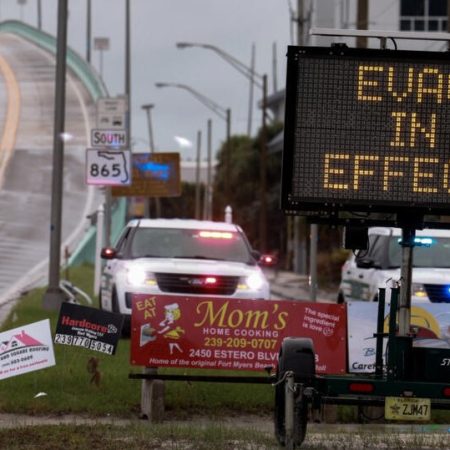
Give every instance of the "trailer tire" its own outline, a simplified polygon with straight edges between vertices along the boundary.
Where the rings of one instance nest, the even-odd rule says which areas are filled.
[[[286,372],[293,371],[296,383],[302,383],[304,387],[310,386],[315,375],[315,358],[312,340],[308,338],[285,338],[280,349],[276,376],[277,382],[275,389],[275,408],[274,412],[275,434],[277,440],[283,447],[286,443],[285,422],[285,384],[283,381]],[[308,415],[308,403],[302,392],[296,392],[294,411],[294,445],[300,446],[306,435]]]

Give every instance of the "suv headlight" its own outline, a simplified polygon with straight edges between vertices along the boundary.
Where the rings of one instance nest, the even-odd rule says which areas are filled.
[[[412,283],[411,286],[411,295],[417,297],[423,298],[427,297],[427,293],[423,284],[416,283]]]
[[[255,273],[246,277],[242,277],[239,283],[239,288],[242,289],[256,291],[260,290],[263,286],[265,282],[264,278],[261,274]]]
[[[155,285],[156,281],[153,273],[146,272],[144,268],[137,266],[132,266],[127,269],[127,282],[132,286],[137,287],[142,286]]]

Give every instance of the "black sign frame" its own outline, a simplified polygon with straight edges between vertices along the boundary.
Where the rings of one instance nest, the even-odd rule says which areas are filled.
[[[445,96],[448,96],[436,110],[437,116],[446,118],[445,142],[449,145],[446,150],[438,150],[443,156],[443,161],[450,166],[450,54],[443,52],[429,52],[365,49],[352,49],[341,45],[330,47],[288,47],[285,122],[281,193],[281,207],[288,214],[309,216],[312,222],[323,220],[339,222],[342,211],[346,217],[340,221],[346,224],[350,221],[367,222],[374,213],[378,224],[387,223],[395,223],[399,217],[415,217],[434,216],[430,223],[439,224],[440,222],[436,215],[450,215],[450,181],[445,194],[448,198],[448,202],[430,199],[428,195],[411,194],[408,201],[384,195],[384,199],[373,198],[377,190],[367,184],[366,188],[371,199],[347,192],[341,197],[339,192],[329,195],[315,195],[304,195],[304,186],[319,182],[323,176],[323,165],[309,171],[309,177],[300,178],[298,166],[305,157],[309,157],[318,150],[309,144],[315,139],[324,142],[333,141],[330,151],[343,153],[344,144],[339,139],[348,138],[342,130],[327,129],[321,124],[321,128],[314,129],[315,123],[310,124],[311,133],[307,136],[314,136],[304,139],[305,133],[299,118],[308,109],[301,103],[308,101],[313,107],[327,109],[326,96],[303,89],[309,99],[300,98],[301,84],[306,81],[305,74],[307,70],[300,67],[307,61],[312,66],[317,62],[336,66],[360,63],[370,65],[383,63],[406,69],[409,64],[423,65],[427,67],[445,66],[447,79]],[[323,78],[314,84],[320,87],[330,85],[330,80]],[[386,109],[386,120],[391,120],[392,127],[392,111]],[[355,138],[360,130],[349,127],[348,133],[354,133]],[[351,159],[355,154],[354,149],[348,149],[347,154]],[[346,90],[355,93],[355,86],[360,89],[359,85],[354,85]],[[345,89],[335,85],[336,92],[343,92]],[[420,169],[419,175],[424,176],[428,169]],[[323,74],[316,69],[315,76],[320,78]],[[393,140],[392,129],[386,139]],[[366,102],[365,108],[370,110],[370,103]],[[415,155],[420,156],[420,150],[415,149]],[[401,189],[397,188],[397,195],[401,195]],[[406,114],[414,112],[406,108]],[[367,80],[373,79],[368,73]],[[380,131],[379,140],[384,136]],[[397,151],[391,149],[392,156]],[[406,153],[398,151],[398,156]],[[328,95],[332,91],[328,87]],[[318,187],[315,192],[321,192]],[[357,123],[363,123],[364,119]]]

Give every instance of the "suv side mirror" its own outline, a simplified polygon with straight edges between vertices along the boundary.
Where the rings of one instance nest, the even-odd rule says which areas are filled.
[[[100,256],[103,259],[109,260],[117,258],[117,252],[115,248],[111,247],[104,247],[106,248],[102,248]]]
[[[359,258],[361,259],[356,259],[356,266],[359,268],[366,269],[375,268],[380,269],[381,267],[381,265],[377,262],[370,258]]]

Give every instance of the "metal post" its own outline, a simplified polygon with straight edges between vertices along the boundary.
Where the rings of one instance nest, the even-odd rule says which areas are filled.
[[[225,162],[226,168],[225,191],[225,198],[227,203],[230,203],[230,182],[231,172],[230,168],[231,164],[231,109],[227,107],[226,112],[226,151]]]
[[[86,34],[87,32],[86,39],[86,59],[89,64],[91,61],[91,0],[87,0],[87,17]]]
[[[318,224],[311,224],[310,229],[310,238],[311,242],[310,251],[311,249],[310,256],[310,300],[315,303],[317,296],[317,253],[318,231]]]
[[[111,228],[112,206],[112,195],[110,186],[105,186],[104,189],[104,245],[107,247],[111,246]]]
[[[42,28],[42,13],[41,0],[37,0],[37,21],[38,29],[41,30]]]
[[[267,191],[266,181],[267,163],[267,123],[266,119],[267,109],[267,75],[263,74],[263,88],[262,111],[261,149],[260,168],[260,204],[260,250],[263,254],[267,249]]]
[[[60,280],[61,235],[62,211],[63,181],[64,143],[62,136],[64,132],[65,122],[65,89],[66,67],[67,39],[68,0],[59,0],[58,5],[57,53],[56,58],[55,98],[54,119],[53,156],[52,187],[51,212],[50,235],[49,278],[48,288],[43,298],[43,307],[46,309],[58,309],[65,298],[64,294],[59,286]]]
[[[132,138],[131,125],[131,113],[132,109],[131,104],[131,79],[130,75],[131,69],[131,62],[130,39],[130,0],[126,0],[125,23],[125,94],[127,97],[129,114],[128,115],[128,127],[130,147],[131,147]]]
[[[201,131],[198,131],[197,136],[197,143],[196,166],[196,177],[195,200],[195,218],[199,220],[201,218],[200,215],[200,174],[201,152]]]
[[[408,336],[410,333],[411,298],[411,285],[412,277],[413,255],[413,251],[415,235],[415,229],[407,228],[402,228],[402,254],[401,277],[401,285],[399,301],[399,308],[398,319],[399,329],[398,336]]]
[[[228,223],[232,223],[233,219],[232,218],[232,210],[231,206],[227,205],[225,209],[225,222]]]
[[[95,260],[94,283],[94,295],[99,295],[100,289],[100,284],[102,267],[101,254],[101,250],[103,246],[104,215],[104,209],[103,205],[100,205],[97,211],[96,234],[96,241]]]
[[[207,176],[206,185],[204,193],[204,213],[203,215],[205,220],[211,220],[212,216],[211,211],[212,189],[212,127],[212,120],[208,118],[207,125]]]
[[[294,374],[291,370],[286,373],[285,388],[285,448],[289,450],[294,449],[294,409],[295,403],[294,394],[295,390],[294,379]]]
[[[155,151],[154,141],[153,136],[153,132],[151,116],[151,109],[155,106],[152,104],[146,104],[142,105],[142,109],[146,111],[148,127],[150,153],[153,154]],[[161,217],[161,204],[159,198],[155,198],[156,217]],[[150,208],[150,198],[146,197],[145,200],[145,208],[148,217],[151,217]]]
[[[357,29],[368,30],[368,0],[357,0]],[[367,37],[359,36],[356,39],[356,48],[367,48]]]
[[[247,129],[247,134],[250,138],[252,128],[253,102],[254,82],[254,77],[250,77],[249,100],[248,122]],[[251,59],[251,63],[250,70],[251,68],[251,73],[254,73],[255,69],[255,45],[253,42],[252,47]]]

